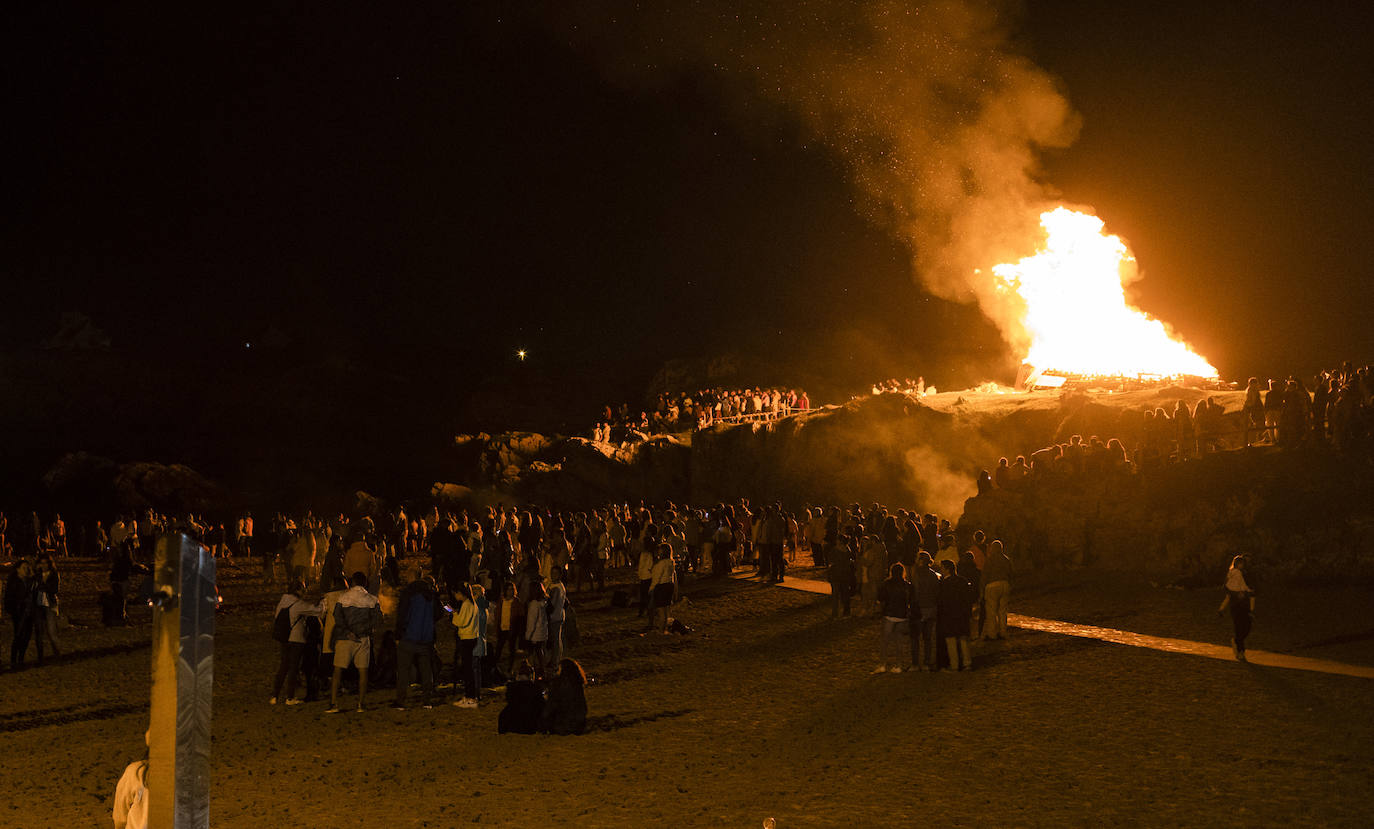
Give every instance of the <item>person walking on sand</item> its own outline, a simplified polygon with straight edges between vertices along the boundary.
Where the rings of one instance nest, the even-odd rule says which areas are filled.
[[[1241,662],[1247,662],[1245,641],[1252,629],[1255,602],[1254,593],[1247,581],[1244,571],[1246,560],[1244,555],[1236,555],[1227,574],[1225,585],[1226,595],[1218,609],[1219,617],[1229,608],[1233,624],[1233,637],[1231,641],[1235,658]]]

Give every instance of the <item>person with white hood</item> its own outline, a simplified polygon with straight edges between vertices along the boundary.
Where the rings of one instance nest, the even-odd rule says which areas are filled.
[[[1234,656],[1239,662],[1246,662],[1245,641],[1252,629],[1255,602],[1254,593],[1245,576],[1246,559],[1244,555],[1236,555],[1228,571],[1225,584],[1226,596],[1218,609],[1218,616],[1230,609],[1233,625],[1233,634],[1232,643]]]
[[[147,829],[149,824],[148,811],[148,800],[149,794],[147,785],[149,761],[149,756],[146,750],[143,759],[128,764],[117,784],[113,802],[112,817],[115,829]],[[145,746],[150,742],[150,732],[145,730]]]

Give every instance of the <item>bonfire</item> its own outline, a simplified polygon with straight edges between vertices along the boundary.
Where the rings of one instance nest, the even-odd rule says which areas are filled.
[[[992,270],[998,290],[1021,309],[1021,322],[1029,345],[1017,386],[1022,388],[1063,386],[1067,382],[1109,383],[1119,385],[1145,385],[1164,382],[1187,382],[1194,385],[1215,384],[1219,373],[1209,362],[1169,331],[1163,322],[1128,304],[1124,286],[1136,277],[1135,260],[1120,237],[1103,233],[1104,222],[1096,216],[1060,207],[1040,215],[1040,224],[1047,235],[1040,251],[1017,262],[997,265]]]

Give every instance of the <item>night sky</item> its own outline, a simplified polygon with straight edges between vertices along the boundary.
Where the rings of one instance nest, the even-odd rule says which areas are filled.
[[[107,4],[32,4],[10,14],[4,51],[9,152],[0,343],[12,360],[53,334],[64,311],[82,311],[112,338],[112,353],[213,389],[224,371],[251,372],[247,344],[279,354],[272,366],[320,366],[343,360],[458,408],[466,392],[538,375],[542,392],[579,405],[603,395],[636,400],[664,360],[732,352],[774,373],[759,380],[859,388],[878,376],[921,373],[943,385],[1009,378],[1015,363],[977,307],[932,296],[913,273],[912,240],[875,217],[836,143],[816,134],[782,96],[764,95],[670,37],[640,44],[634,4],[608,4],[580,19],[550,5],[512,14],[508,4],[461,3],[358,9],[313,6],[146,11]],[[1010,49],[1049,74],[1082,120],[1075,143],[1040,153],[1039,181],[1071,203],[1091,205],[1132,247],[1146,275],[1131,294],[1143,308],[1171,323],[1228,378],[1305,372],[1374,351],[1366,225],[1371,215],[1371,55],[1355,4],[1098,2],[1059,0],[1003,8]],[[839,20],[835,48],[861,54],[867,40]],[[761,16],[811,13],[813,5],[765,3]],[[625,71],[621,47],[656,68]]]

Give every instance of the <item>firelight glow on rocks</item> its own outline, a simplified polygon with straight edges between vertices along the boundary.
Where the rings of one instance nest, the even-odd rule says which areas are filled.
[[[1097,217],[1062,207],[1041,214],[1041,225],[1048,237],[1042,250],[1013,264],[996,265],[992,270],[1000,289],[1014,294],[1025,304],[1022,320],[1031,344],[1024,361],[1038,369],[1083,375],[1133,376],[1143,375],[1217,377],[1217,370],[1187,345],[1171,336],[1162,322],[1127,304],[1123,284],[1135,262],[1119,237],[1102,233],[1104,223]]]

